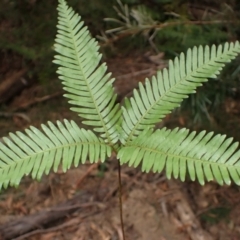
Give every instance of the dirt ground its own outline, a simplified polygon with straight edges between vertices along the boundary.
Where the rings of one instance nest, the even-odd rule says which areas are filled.
[[[167,180],[164,174],[141,173],[139,169],[133,169],[123,165],[121,173],[122,183],[123,218],[126,240],[182,240],[193,239],[236,240],[240,239],[240,192],[238,186],[219,186],[215,183],[208,183],[202,187],[197,183],[187,182],[181,183],[176,180]],[[12,239],[45,240],[123,240],[119,216],[118,179],[118,172],[116,159],[112,156],[106,163],[92,165],[86,164],[70,170],[66,173],[59,171],[43,177],[40,183],[28,177],[24,178],[18,188],[10,188],[0,193],[0,228],[19,219],[20,223],[26,216],[28,221],[33,221],[32,216],[36,216],[47,210],[57,206],[62,203],[66,203],[75,196],[79,196],[80,202],[51,210],[52,216],[58,211],[68,212],[54,221],[47,221],[25,233],[20,234]],[[60,120],[67,118],[80,122],[77,116],[69,110],[66,100],[61,97],[62,93],[59,83],[56,79],[43,86],[35,85],[24,90],[3,108],[0,121],[0,133],[2,137],[10,131],[22,130],[30,125],[39,127],[41,122]],[[136,54],[126,58],[120,57],[108,60],[109,68],[117,79],[115,87],[117,92],[122,95],[129,95],[131,89],[136,86],[138,81],[142,81],[156,72],[156,70],[167,65],[163,58],[163,54],[155,55],[147,53],[140,56]],[[221,108],[236,122],[230,122],[239,129],[240,123],[240,100],[227,99]],[[177,118],[168,117],[163,124],[180,126],[184,125],[184,116]],[[199,230],[203,234],[201,238],[192,238]]]

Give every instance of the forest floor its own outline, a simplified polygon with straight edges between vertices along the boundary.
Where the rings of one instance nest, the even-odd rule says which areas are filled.
[[[118,176],[118,164],[113,155],[105,164],[88,164],[70,169],[66,174],[61,171],[44,176],[40,182],[33,180],[29,177],[25,177],[18,188],[10,188],[1,192],[0,197],[0,233],[2,225],[6,228],[13,229],[11,224],[18,220],[26,225],[34,221],[35,217],[43,214],[50,209],[52,216],[61,211],[65,213],[53,220],[42,218],[45,220],[23,233],[19,227],[19,234],[9,239],[47,240],[123,240],[119,219]],[[141,173],[140,169],[134,169],[127,166],[122,166],[121,174],[122,182],[123,215],[126,240],[178,240],[197,239],[236,240],[240,239],[240,188],[234,185],[228,186],[220,186],[213,182],[201,187],[198,183],[188,181],[182,184],[176,180],[167,180],[164,174]],[[73,119],[80,123],[77,115],[69,110],[69,106],[66,99],[62,98],[61,86],[58,80],[52,80],[45,85],[35,85],[23,91],[6,105],[2,112],[12,114],[0,114],[5,117],[0,118],[0,136],[4,136],[11,131],[23,130],[30,125],[39,127],[41,123],[45,123],[49,120],[53,121],[66,119]],[[142,81],[166,65],[162,54],[156,55],[147,53],[143,55],[133,54],[129,57],[119,57],[107,60],[109,69],[116,78],[116,91],[122,95],[129,95],[131,89],[137,86],[137,82]],[[220,129],[227,129],[227,133],[231,134],[240,141],[240,100],[227,99],[221,107],[223,119]],[[168,116],[161,125],[182,127],[186,125],[187,117],[180,115],[176,117]],[[201,231],[206,237],[194,239],[194,232]],[[74,196],[79,196],[79,202],[69,202]],[[1,239],[8,239],[4,235]]]

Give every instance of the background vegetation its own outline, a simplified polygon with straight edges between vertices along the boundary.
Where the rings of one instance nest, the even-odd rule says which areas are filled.
[[[141,0],[87,0],[69,0],[69,4],[80,13],[94,36],[98,36],[106,57],[120,54],[128,54],[134,51],[144,52],[150,49],[156,53],[164,52],[167,59],[173,58],[190,47],[201,44],[218,44],[227,41],[234,41],[240,38],[239,24],[240,14],[240,3],[236,0],[219,1],[215,0],[196,1],[192,0],[153,0],[149,1]],[[16,67],[30,66],[29,75],[36,77],[41,85],[52,80],[55,76],[55,67],[52,63],[53,55],[53,42],[56,32],[56,0],[41,1],[37,0],[5,0],[0,2],[0,45],[2,60],[6,58],[12,59],[10,67],[14,66],[15,57],[19,60]],[[192,112],[191,122],[196,123],[203,121],[212,121],[208,111],[216,111],[224,99],[229,96],[238,97],[240,89],[239,69],[240,57],[234,63],[228,66],[220,77],[199,90],[197,94],[192,96],[184,102],[181,109]],[[3,69],[0,74],[4,74]]]

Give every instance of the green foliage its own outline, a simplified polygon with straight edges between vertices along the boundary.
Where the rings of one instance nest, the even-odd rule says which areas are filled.
[[[216,224],[222,220],[224,220],[228,219],[230,212],[231,209],[226,207],[218,207],[210,209],[208,211],[201,214],[200,215],[200,219],[204,222],[208,223],[209,224]]]
[[[111,152],[111,148],[103,142],[102,138],[97,138],[95,134],[90,130],[80,129],[74,121],[70,122],[66,120],[64,122],[65,126],[61,123],[57,121],[57,127],[49,121],[48,126],[42,124],[43,133],[34,127],[26,130],[26,134],[19,132],[15,134],[10,133],[10,138],[12,139],[3,138],[6,145],[1,144],[1,185],[8,186],[10,179],[10,184],[19,184],[20,179],[26,174],[31,173],[32,177],[35,178],[40,179],[45,171],[47,175],[53,166],[54,171],[57,171],[59,164],[62,164],[63,171],[68,170],[73,163],[77,167],[80,161],[85,164],[87,156],[91,163],[96,162],[100,159],[104,161],[107,156],[110,156]]]
[[[168,178],[175,177],[184,181],[188,173],[192,181],[197,180],[201,185],[208,181],[216,180],[220,184],[229,184],[233,181],[240,186],[240,150],[238,150],[238,143],[224,135],[202,132],[198,133],[183,129],[162,129],[154,130],[155,125],[192,93],[209,78],[216,78],[224,66],[240,53],[240,42],[228,43],[217,46],[195,47],[188,50],[186,54],[182,53],[172,61],[169,61],[169,68],[160,72],[150,80],[146,80],[145,84],[139,84],[139,90],[134,90],[131,99],[126,98],[122,106],[116,103],[116,95],[112,84],[113,80],[107,72],[107,65],[101,63],[101,56],[97,42],[91,37],[80,16],[67,6],[65,0],[59,0],[58,13],[59,13],[55,49],[58,53],[53,61],[60,66],[57,72],[66,92],[64,96],[68,98],[73,110],[83,119],[82,123],[93,130],[80,129],[74,122],[65,120],[63,124],[57,121],[57,126],[48,122],[48,126],[42,125],[43,132],[32,127],[23,133],[10,134],[9,138],[3,138],[3,143],[0,144],[0,186],[17,185],[25,174],[31,174],[33,178],[41,178],[43,173],[48,174],[51,168],[56,171],[60,164],[65,172],[73,163],[75,167],[89,159],[91,163],[100,160],[104,162],[111,152],[115,152],[121,164],[126,163],[135,167],[142,163],[142,171],[161,172],[165,167]]]
[[[131,43],[127,44],[133,48],[143,46],[145,50],[149,45],[157,52],[164,52],[167,57],[171,58],[179,55],[179,53],[197,45],[217,44],[233,39],[239,38],[239,14],[240,10],[236,1],[216,1],[195,3],[188,0],[178,1],[171,1],[154,0],[150,1],[138,0],[133,3],[127,0],[123,1],[118,0],[118,6],[113,6],[118,14],[118,18],[106,18],[105,20],[114,24],[112,28],[106,31],[106,36],[103,40],[111,43],[113,39],[125,39],[123,44],[126,45],[126,37],[131,38]],[[186,99],[179,110],[190,113],[192,121],[189,125],[197,123],[203,124],[204,120],[208,120],[208,124],[211,123],[210,116],[220,105],[226,96],[231,96],[234,89],[240,92],[239,78],[236,74],[232,76],[226,76],[227,70],[209,87],[206,85],[195,95],[191,95],[189,99]],[[221,79],[228,77],[227,84]],[[239,68],[235,67],[231,72],[233,72]],[[239,60],[237,64],[239,67]]]
[[[230,184],[230,176],[239,186],[240,182],[237,173],[240,169],[238,166],[236,169],[232,168],[240,156],[240,151],[235,152],[238,146],[239,145],[235,143],[231,145],[233,139],[231,138],[225,140],[226,136],[220,134],[213,137],[213,132],[207,133],[203,131],[196,135],[196,131],[189,134],[189,130],[185,129],[178,130],[178,128],[171,130],[164,128],[153,133],[151,130],[141,135],[132,141],[124,145],[120,150],[118,156],[122,163],[127,163],[136,167],[137,167],[142,160],[142,171],[149,172],[151,169],[155,172],[161,172],[165,166],[166,170],[166,174],[169,180],[173,174],[174,178],[179,178],[183,181],[185,181],[187,169],[189,173],[192,181],[198,180],[200,184],[204,184],[205,180],[210,181],[215,180],[222,185],[223,183]]]
[[[127,36],[137,35],[137,33],[148,41],[154,43],[156,50],[166,52],[169,57],[175,56],[181,51],[185,51],[190,47],[201,44],[218,44],[231,38],[235,38],[239,28],[237,12],[233,11],[235,7],[234,3],[227,5],[229,3],[212,3],[207,5],[203,3],[199,5],[187,0],[181,1],[161,1],[154,0],[149,3],[143,0],[136,1],[134,4],[126,0],[126,1],[117,0],[117,4],[113,6],[118,16],[117,18],[105,18],[105,21],[115,23],[114,28],[106,30],[106,33],[115,34],[116,36],[123,34]],[[212,6],[213,9],[209,10]]]
[[[22,61],[27,66],[31,65],[31,74],[34,74],[39,81],[43,83],[56,76],[55,74],[56,70],[51,61],[53,57],[54,53],[52,45],[52,40],[56,33],[57,13],[56,8],[57,4],[57,0],[40,1],[18,0],[13,0],[9,1],[0,1],[0,19],[1,23],[0,34],[0,49],[2,50],[11,52],[13,55],[17,55]],[[99,29],[103,29],[104,25],[103,21],[99,21],[102,19],[113,11],[112,6],[115,0],[104,1],[106,0],[95,0],[91,1],[79,0],[69,0],[69,3],[79,10],[80,14],[84,17],[86,22],[93,25],[91,29],[94,34],[99,33]]]
[[[110,74],[106,74],[107,66],[104,64],[99,65],[101,59],[101,55],[97,52],[99,48],[96,41],[91,38],[89,32],[86,28],[82,28],[83,22],[76,26],[80,19],[77,15],[72,16],[71,10],[60,5],[58,9],[59,13],[58,32],[56,40],[55,50],[62,55],[55,56],[55,63],[61,65],[57,71],[60,76],[60,79],[63,81],[64,89],[69,93],[64,96],[72,100],[68,101],[75,106],[72,110],[78,112],[78,115],[85,119],[84,124],[95,127],[94,130],[101,133],[101,137],[106,139],[110,143],[115,143],[118,139],[118,135],[117,126],[120,125],[119,118],[120,120],[121,113],[119,104],[114,105],[117,97],[113,90],[112,84],[113,80],[110,80]]]
[[[18,55],[26,65],[32,63],[32,73],[37,74],[37,76],[40,81],[44,81],[54,74],[55,69],[53,67],[51,63],[52,55],[52,40],[55,34],[56,19],[57,15],[55,8],[57,7],[53,0],[46,1],[42,1],[38,3],[30,3],[30,1],[22,0],[18,1],[3,1],[0,4],[0,10],[1,20],[4,24],[1,30],[0,43],[0,48],[3,50],[10,51],[14,54]]]

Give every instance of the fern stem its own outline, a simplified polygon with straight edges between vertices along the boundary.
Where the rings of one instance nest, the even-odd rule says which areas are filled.
[[[122,200],[122,187],[121,172],[121,167],[119,159],[118,161],[117,159],[118,163],[118,173],[119,189],[119,203],[120,217],[121,227],[123,240],[126,240],[125,235],[124,228],[123,215]]]

